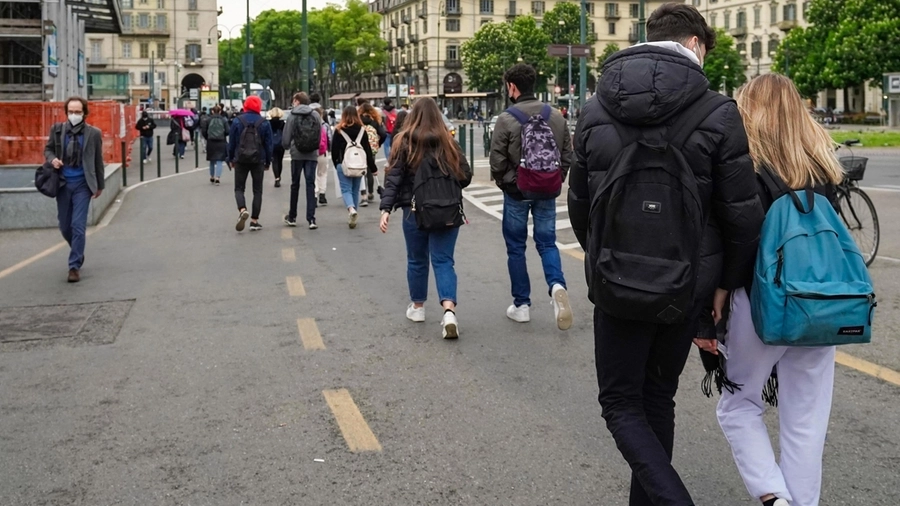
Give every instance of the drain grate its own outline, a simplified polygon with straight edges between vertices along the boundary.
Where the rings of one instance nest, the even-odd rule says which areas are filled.
[[[0,308],[0,352],[17,351],[39,347],[52,346],[61,344],[72,346],[109,344],[114,342],[135,300],[125,300],[78,304]]]

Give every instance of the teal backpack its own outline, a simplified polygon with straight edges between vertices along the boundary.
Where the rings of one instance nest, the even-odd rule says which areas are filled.
[[[752,318],[756,332],[764,344],[786,346],[825,346],[871,342],[872,322],[876,304],[873,286],[862,255],[843,222],[826,197],[815,193],[809,188],[794,192],[767,166],[759,174],[775,200],[765,218],[755,266],[754,279],[750,297]]]

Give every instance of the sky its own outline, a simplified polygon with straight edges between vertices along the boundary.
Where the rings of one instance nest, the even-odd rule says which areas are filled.
[[[237,26],[243,26],[246,21],[247,2],[243,0],[218,0],[218,6],[222,8],[223,12],[218,18],[218,23],[226,27],[231,28]],[[302,3],[298,0],[250,0],[250,17],[253,18],[263,11],[271,9],[282,10],[299,10]],[[324,8],[330,0],[308,0],[307,7],[310,11],[315,8]],[[235,37],[240,33],[240,27],[232,29],[232,33]],[[222,30],[223,34],[223,39],[228,38],[228,34],[227,30]],[[332,0],[331,3],[343,3],[341,2]]]

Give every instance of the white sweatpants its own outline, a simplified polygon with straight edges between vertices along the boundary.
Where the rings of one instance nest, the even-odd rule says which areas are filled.
[[[329,157],[326,155],[319,155],[317,161],[317,166],[315,182],[315,195],[325,194],[327,189]]]
[[[751,496],[757,499],[769,494],[788,500],[792,506],[818,506],[820,498],[823,452],[831,407],[833,390],[835,346],[810,348],[769,346],[762,343],[755,332],[751,317],[749,299],[744,288],[734,292],[727,336],[724,348],[727,353],[726,371],[728,379],[743,386],[733,394],[724,391],[717,407],[718,421],[732,449],[736,465]],[[778,387],[779,436],[781,459],[777,462],[763,418],[765,408],[761,393],[772,369],[777,363]]]

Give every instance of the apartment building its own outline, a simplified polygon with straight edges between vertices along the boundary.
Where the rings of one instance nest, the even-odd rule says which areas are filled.
[[[192,89],[217,88],[218,58],[217,0],[120,0],[123,26],[122,35],[96,36],[88,37],[86,58],[89,81],[89,94],[92,99],[113,99],[136,105],[155,99],[157,107],[171,108],[177,106],[179,98],[190,99]]]
[[[417,96],[484,96],[468,87],[460,56],[460,48],[483,24],[508,21],[523,15],[533,15],[540,24],[545,13],[553,9],[557,2],[553,0],[375,0],[369,4],[370,11],[382,14],[382,37],[388,42],[389,64],[363,82],[361,91],[371,90],[370,95],[376,95],[393,83],[408,84]],[[608,43],[616,43],[623,49],[638,41],[639,3],[627,1],[613,2],[587,1],[587,31],[596,38],[596,54],[601,54]],[[647,16],[664,1],[648,1],[645,8]]]

